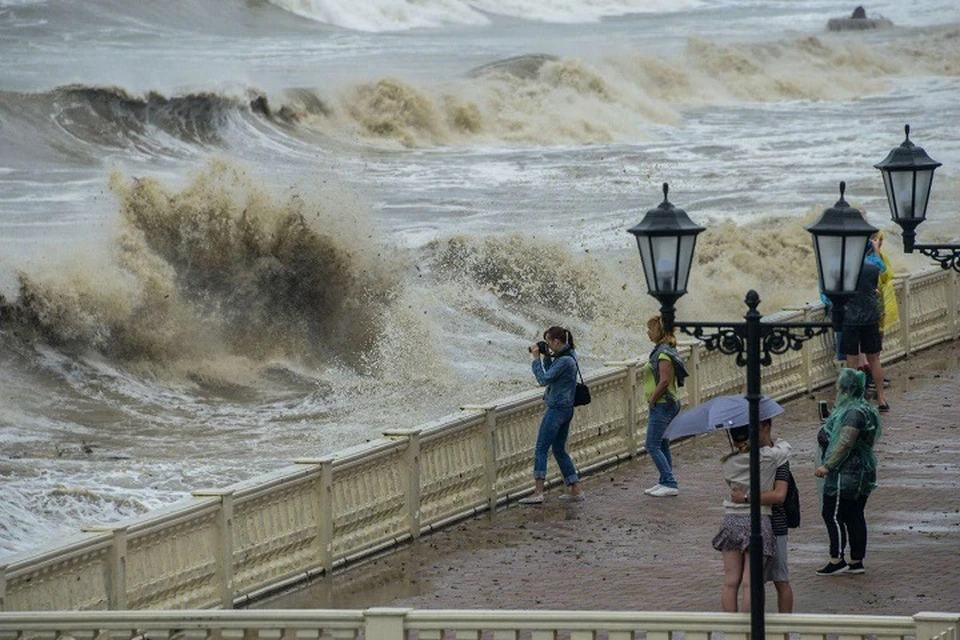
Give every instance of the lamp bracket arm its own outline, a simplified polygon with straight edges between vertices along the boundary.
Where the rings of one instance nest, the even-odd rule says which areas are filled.
[[[817,323],[760,323],[760,365],[765,366],[772,364],[772,355],[782,355],[791,350],[800,350],[806,341],[823,334],[833,328],[832,323],[821,322]],[[684,333],[700,340],[707,351],[717,350],[724,354],[737,356],[737,365],[743,367],[747,365],[746,323],[710,323],[676,322],[674,326]]]
[[[800,350],[805,342],[813,338],[826,333],[833,328],[832,323],[824,322],[815,323],[779,323],[775,324],[761,323],[761,364],[768,367],[772,362],[771,354],[782,355],[791,350]]]
[[[676,322],[674,326],[684,333],[701,341],[705,349],[709,351],[717,350],[726,355],[737,355],[737,366],[746,366],[746,323]]]
[[[914,244],[913,248],[941,265],[943,270],[952,269],[960,273],[960,244]]]

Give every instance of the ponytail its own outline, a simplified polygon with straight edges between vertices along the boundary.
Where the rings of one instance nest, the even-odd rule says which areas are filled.
[[[544,331],[544,338],[550,337],[548,338],[559,340],[572,349],[575,349],[573,336],[569,329],[557,326],[553,326]]]

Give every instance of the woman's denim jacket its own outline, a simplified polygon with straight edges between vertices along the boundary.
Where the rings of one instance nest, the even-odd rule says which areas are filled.
[[[562,350],[550,356],[536,359],[532,361],[532,371],[539,385],[547,387],[544,396],[544,401],[547,406],[553,408],[570,408],[574,406],[574,396],[577,379],[576,351],[565,346]]]

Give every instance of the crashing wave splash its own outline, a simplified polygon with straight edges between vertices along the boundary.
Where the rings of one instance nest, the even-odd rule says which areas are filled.
[[[117,362],[158,364],[235,357],[263,363],[278,358],[310,365],[339,362],[362,368],[365,355],[378,346],[387,312],[401,288],[395,269],[346,212],[310,205],[298,195],[280,201],[257,187],[242,171],[223,161],[214,161],[181,191],[149,178],[140,179],[114,174],[111,187],[121,201],[121,232],[115,240],[113,263],[101,267],[65,269],[54,278],[20,272],[18,296],[9,302],[0,295],[0,314],[6,328],[27,339],[82,353],[93,350]]]

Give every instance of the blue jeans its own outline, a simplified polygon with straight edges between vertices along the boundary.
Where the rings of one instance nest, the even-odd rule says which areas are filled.
[[[570,424],[574,414],[574,407],[547,407],[541,421],[534,454],[534,479],[545,479],[547,468],[547,453],[551,448],[564,480],[567,485],[580,482],[572,459],[565,449],[566,443],[568,437]]]
[[[678,485],[672,471],[672,459],[668,439],[663,437],[670,422],[679,412],[680,407],[678,402],[672,398],[664,402],[660,402],[649,412],[645,444],[648,454],[653,461],[659,472],[659,484],[677,489]]]

